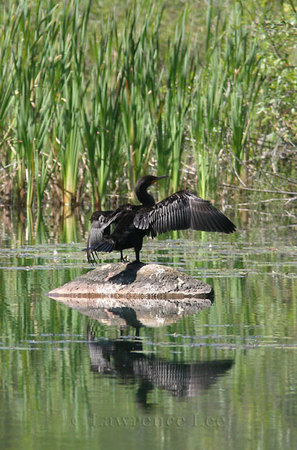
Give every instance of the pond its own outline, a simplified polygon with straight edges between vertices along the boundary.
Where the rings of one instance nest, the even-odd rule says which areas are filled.
[[[65,218],[49,216],[36,221],[29,213],[15,217],[4,211],[1,217],[0,258],[1,331],[0,336],[0,416],[1,448],[34,449],[70,448],[103,449],[130,448],[190,449],[223,448],[230,449],[295,448],[297,440],[297,304],[297,254],[296,219],[288,217],[280,211],[246,211],[237,221],[240,230],[234,235],[209,234],[190,231],[168,234],[158,239],[145,241],[141,260],[173,266],[212,285],[215,292],[214,302],[210,307],[191,315],[158,323],[142,323],[137,329],[110,311],[99,321],[46,296],[47,292],[92,269],[82,251],[87,238],[88,221],[78,214]],[[100,263],[118,261],[119,254],[103,255]]]

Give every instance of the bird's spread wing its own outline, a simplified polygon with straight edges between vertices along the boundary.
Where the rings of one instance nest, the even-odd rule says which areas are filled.
[[[109,233],[109,227],[112,222],[113,216],[113,211],[95,211],[91,217],[91,223],[92,223],[88,238],[87,248],[94,247],[102,238],[104,234]]]
[[[119,221],[124,213],[125,213],[126,209],[129,209],[130,205],[125,205],[119,208],[114,211],[97,211],[92,214],[91,219],[92,227],[91,225],[90,233],[88,241],[88,247],[94,247],[97,242],[101,240],[103,236],[110,233],[110,225],[115,224]]]
[[[101,251],[101,247],[104,246],[104,250],[103,248],[102,251],[112,251],[114,249],[109,245],[110,243],[107,239],[110,234],[110,225],[116,226],[131,210],[133,210],[134,206],[129,204],[125,204],[120,207],[114,211],[97,211],[92,214],[91,219],[91,223],[92,223],[87,242],[87,247],[83,250],[87,251],[87,257],[89,262],[95,262],[96,252]],[[105,248],[108,241],[109,249],[107,250]]]
[[[92,223],[88,238],[86,251],[87,251],[87,257],[89,262],[94,262],[94,256],[93,252],[96,247],[100,244],[105,236],[110,234],[110,225],[116,223],[119,219],[120,215],[122,214],[122,210],[118,209],[114,211],[97,211],[92,214],[91,219],[91,223]]]
[[[186,190],[177,192],[160,202],[149,208],[141,208],[134,217],[134,226],[140,229],[152,229],[157,233],[166,232],[172,230],[178,230],[190,228],[196,230],[218,232],[231,233],[236,230],[235,225],[221,212],[213,206],[210,202],[199,197],[189,191]]]

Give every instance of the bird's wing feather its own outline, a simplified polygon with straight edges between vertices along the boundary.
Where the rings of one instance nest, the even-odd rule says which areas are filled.
[[[102,211],[99,210],[92,213],[91,218],[91,223],[95,222],[93,221],[98,221],[103,223],[112,215],[113,211],[114,210]]]
[[[104,231],[105,233],[107,231],[108,234],[109,229],[105,227],[103,228],[94,227],[92,226],[91,230],[90,228],[87,244],[87,249],[91,249],[95,247],[102,239],[104,235]]]
[[[94,260],[93,253],[95,249],[102,241],[105,236],[110,234],[110,225],[117,223],[124,211],[127,206],[127,209],[129,205],[125,205],[125,208],[119,208],[114,211],[96,211],[92,214],[91,219],[91,228],[89,232],[87,244],[87,248],[86,248],[88,261],[91,262]]]
[[[210,202],[199,197],[189,191],[180,191],[157,203],[153,206],[149,208],[141,208],[135,216],[134,221],[135,228],[146,229],[152,228],[157,233],[166,232],[172,230],[178,230],[190,228],[195,230],[231,233],[236,229],[235,225],[221,212],[213,206]]]
[[[97,211],[92,214],[91,219],[92,227],[91,225],[89,240],[96,241],[100,241],[104,234],[109,234],[110,230],[105,230],[111,225],[117,223],[125,213],[128,208],[129,211],[130,205],[125,205],[119,208],[114,211]]]

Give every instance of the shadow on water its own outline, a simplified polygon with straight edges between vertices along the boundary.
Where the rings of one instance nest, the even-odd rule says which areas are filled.
[[[147,408],[151,406],[148,401],[148,394],[154,389],[158,388],[170,392],[173,396],[186,398],[198,396],[204,391],[209,389],[219,378],[227,373],[231,368],[233,364],[233,360],[229,359],[223,360],[214,360],[196,363],[169,362],[154,355],[143,354],[143,344],[136,334],[135,339],[125,341],[120,339],[101,341],[97,342],[95,336],[89,327],[88,334],[89,344],[88,344],[91,363],[91,370],[103,376],[112,376],[117,378],[121,382],[138,384],[138,386],[135,398],[136,403],[142,407]]]

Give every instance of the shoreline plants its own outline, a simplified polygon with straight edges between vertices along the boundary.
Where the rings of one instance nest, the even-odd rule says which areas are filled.
[[[154,1],[144,7],[135,2],[127,9],[120,23],[114,14],[101,21],[94,8],[95,1],[37,1],[16,3],[13,7],[1,6],[0,79],[0,202],[4,203],[40,207],[51,202],[72,206],[86,202],[98,207],[104,207],[110,194],[121,194],[133,189],[137,177],[149,172],[170,175],[161,190],[161,196],[188,185],[204,197],[216,198],[219,186],[226,184],[242,189],[267,188],[288,192],[296,190],[296,100],[296,60],[290,53],[297,28],[296,12],[292,3],[287,4],[287,19],[283,11],[274,22],[268,20],[269,10],[262,14],[257,26],[247,16],[239,2],[231,2],[227,11],[222,7],[211,4],[200,11],[200,27],[191,26],[191,4],[176,22],[175,32],[164,38],[164,8]],[[289,45],[285,51],[275,30],[276,25],[280,34],[286,34]]]

